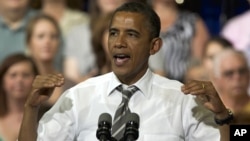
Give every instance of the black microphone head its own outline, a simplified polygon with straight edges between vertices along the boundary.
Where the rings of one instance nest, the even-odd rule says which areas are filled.
[[[139,128],[139,124],[140,120],[139,115],[135,113],[132,113],[128,115],[127,118],[127,124],[131,124],[132,121],[132,124],[136,124],[136,128]]]
[[[99,117],[98,124],[98,128],[96,133],[96,137],[102,141],[104,140],[107,141],[105,140],[110,140],[111,138],[111,133],[112,119],[111,115],[107,113],[102,113]]]
[[[103,123],[101,122],[105,122],[111,125],[110,126],[112,125],[112,118],[110,114],[106,113],[102,113],[99,117],[98,123],[98,127],[100,123],[101,124]]]
[[[124,136],[125,141],[133,141],[138,139],[139,135],[139,129],[138,131],[139,125],[139,115],[135,113],[132,113],[127,116],[127,121],[125,129]]]

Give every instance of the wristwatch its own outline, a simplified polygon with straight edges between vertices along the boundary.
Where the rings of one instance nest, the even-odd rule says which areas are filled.
[[[215,123],[221,126],[225,124],[229,124],[234,118],[234,116],[231,110],[229,109],[227,109],[228,113],[228,116],[224,119],[218,119],[214,117]]]

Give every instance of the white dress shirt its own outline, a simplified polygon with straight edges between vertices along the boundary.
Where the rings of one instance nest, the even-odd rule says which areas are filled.
[[[213,114],[198,104],[193,96],[189,95],[185,95],[181,92],[180,88],[182,84],[177,81],[167,79],[158,75],[154,74],[148,69],[145,75],[137,82],[133,85],[138,86],[139,90],[131,98],[129,102],[129,107],[131,111],[136,113],[140,116],[139,141],[219,141],[220,137],[219,130],[216,126],[213,119]],[[64,93],[50,111],[47,112],[42,118],[39,123],[38,132],[38,141],[97,141],[96,133],[99,115],[105,112],[114,117],[115,112],[122,99],[122,94],[117,90],[114,89],[121,84],[113,72],[101,76],[95,77],[83,82],[68,90]]]

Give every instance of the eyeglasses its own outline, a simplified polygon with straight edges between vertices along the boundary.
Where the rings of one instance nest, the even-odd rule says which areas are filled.
[[[227,70],[222,73],[223,76],[227,78],[232,78],[234,74],[238,73],[238,74],[242,76],[242,75],[246,75],[248,72],[249,71],[248,68],[238,68],[240,69],[232,70]]]

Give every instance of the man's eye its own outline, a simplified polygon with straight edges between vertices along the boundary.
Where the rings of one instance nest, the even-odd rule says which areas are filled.
[[[137,34],[133,33],[128,33],[128,36],[133,37],[138,37]]]
[[[108,34],[111,36],[116,36],[117,34],[117,32],[112,32],[112,31]]]

